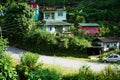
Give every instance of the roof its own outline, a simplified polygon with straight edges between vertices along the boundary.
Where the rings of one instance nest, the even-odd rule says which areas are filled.
[[[43,25],[68,25],[68,26],[72,24],[62,21],[45,21],[45,24]]]
[[[28,4],[30,8],[37,9],[39,8],[38,4],[34,3],[35,4],[30,3]]]
[[[100,25],[96,23],[79,23],[79,26],[93,26],[98,27]]]
[[[65,7],[57,6],[40,6],[40,10],[45,11],[56,11],[65,10]]]
[[[98,38],[93,40],[93,41],[98,42],[110,43],[111,42],[120,42],[120,37],[114,37],[106,38],[102,37],[104,38]]]

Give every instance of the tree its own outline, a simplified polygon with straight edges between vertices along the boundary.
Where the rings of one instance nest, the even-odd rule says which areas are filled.
[[[10,38],[14,40],[18,39],[16,40],[21,40],[23,37],[29,30],[32,26],[33,16],[34,15],[33,10],[28,7],[27,4],[23,3],[14,3],[10,5],[7,9],[5,16],[5,21],[3,25],[2,26],[3,34],[9,38]]]

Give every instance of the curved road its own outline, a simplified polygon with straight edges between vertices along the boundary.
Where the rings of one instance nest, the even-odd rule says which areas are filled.
[[[108,64],[102,63],[96,63],[84,61],[78,60],[74,60],[62,58],[49,56],[42,55],[38,55],[40,56],[39,61],[40,62],[44,62],[42,63],[48,64],[57,65],[63,67],[75,69],[78,69],[84,65],[86,65],[90,66],[91,69],[96,71],[100,71],[101,70],[106,66],[108,66]],[[25,51],[24,50],[13,47],[9,47],[7,52],[13,55],[12,56],[12,57],[17,60],[19,60],[19,54],[27,52]]]

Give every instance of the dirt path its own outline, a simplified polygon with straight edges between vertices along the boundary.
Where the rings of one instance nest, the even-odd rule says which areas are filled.
[[[78,69],[84,65],[86,65],[90,66],[91,69],[96,71],[100,71],[102,69],[106,66],[108,66],[108,64],[102,63],[96,63],[84,61],[78,60],[74,60],[62,58],[49,56],[39,55],[40,56],[39,61],[40,63],[42,60],[43,63],[48,64],[56,65],[68,68],[74,69]],[[24,50],[13,47],[9,47],[7,52],[13,55],[12,56],[12,57],[17,60],[19,60],[19,54],[27,52],[25,51]]]

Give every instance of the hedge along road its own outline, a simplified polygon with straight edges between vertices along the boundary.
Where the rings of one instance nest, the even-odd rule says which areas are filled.
[[[38,55],[41,56],[39,58],[39,62],[43,62],[45,64],[49,64],[63,67],[73,69],[78,69],[84,65],[90,66],[91,69],[95,71],[99,71],[103,69],[105,69],[103,68],[109,65],[109,64],[102,63],[90,62],[78,60],[74,60],[62,58],[49,56],[42,55]],[[14,59],[19,61],[20,60],[19,56],[21,53],[25,53],[27,51],[13,47],[10,46],[7,51],[7,53],[11,54]]]

